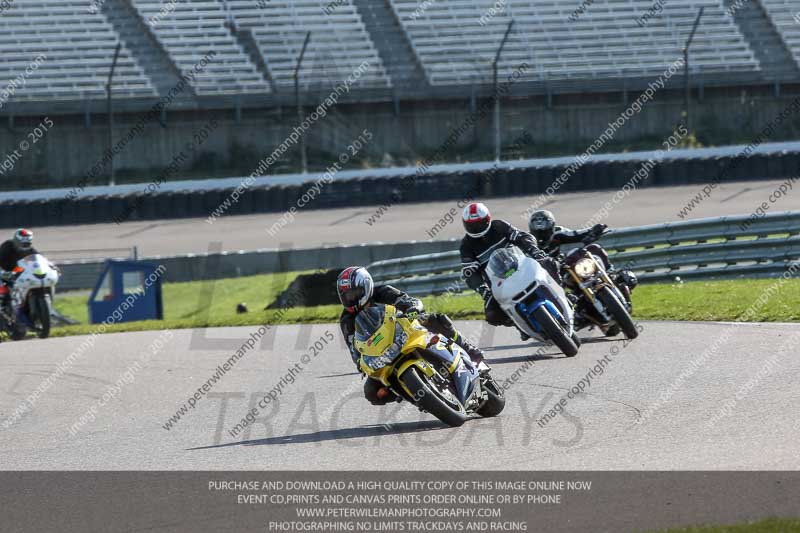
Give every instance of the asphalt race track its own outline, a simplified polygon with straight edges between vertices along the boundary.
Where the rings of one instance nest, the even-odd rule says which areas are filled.
[[[800,427],[796,418],[799,338],[796,325],[642,322],[642,336],[628,345],[589,335],[577,357],[569,360],[549,349],[524,368],[537,347],[520,341],[515,332],[466,321],[458,325],[482,340],[497,378],[502,382],[516,373],[519,380],[508,387],[506,411],[496,419],[472,419],[460,428],[450,429],[405,403],[373,408],[361,396],[360,383],[334,325],[284,326],[268,331],[261,343],[199,396],[195,406],[167,431],[163,426],[257,328],[189,330],[102,335],[69,363],[64,363],[87,337],[73,337],[0,344],[3,372],[0,378],[0,465],[3,470],[55,469],[76,470],[362,470],[366,469],[547,470],[669,469],[796,470],[800,467]],[[607,357],[604,373],[592,378],[590,386],[566,404],[566,413],[541,426],[536,422],[595,366],[597,360]],[[227,433],[283,379],[282,392],[256,415],[256,422],[234,438]],[[15,409],[40,386],[47,388],[19,418],[8,423]],[[335,338],[316,355],[308,347],[329,337]],[[43,382],[61,364],[61,378]],[[284,377],[294,367],[294,384]]]
[[[370,226],[366,222],[386,199],[376,198],[376,205],[334,209],[314,209],[313,205],[299,211],[293,221],[271,235],[267,232],[281,217],[281,213],[241,216],[225,216],[210,224],[204,219],[193,219],[127,222],[122,224],[101,224],[65,227],[34,228],[38,247],[55,261],[65,258],[99,257],[97,253],[79,252],[88,248],[105,249],[139,247],[139,254],[146,257],[208,252],[210,242],[220,242],[225,251],[252,250],[263,248],[309,248],[324,245],[355,244],[366,242],[390,242],[431,239],[427,232],[451,209],[456,209],[455,220],[435,235],[436,240],[463,236],[457,200],[422,204],[402,204],[392,207]],[[603,222],[613,227],[631,226],[679,221],[678,212],[703,188],[702,184],[677,187],[638,189],[615,205]],[[685,218],[692,219],[728,215],[746,215],[752,213],[783,180],[723,183]],[[611,201],[617,190],[557,194],[544,207],[554,211],[560,224],[581,228],[603,204]],[[524,229],[528,222],[520,217],[539,196],[496,198],[487,201],[495,217],[504,218]],[[783,205],[775,205],[774,210],[792,209],[791,202],[787,200]]]

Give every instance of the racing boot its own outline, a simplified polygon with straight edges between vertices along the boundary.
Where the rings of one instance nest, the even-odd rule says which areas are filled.
[[[373,405],[378,406],[385,405],[391,402],[400,401],[400,398],[390,389],[386,387],[380,382],[374,379],[369,378],[365,380],[364,387],[364,397]]]
[[[470,358],[479,370],[483,371],[489,367],[483,361],[485,357],[483,352],[469,341],[456,329],[454,324],[450,318],[446,315],[441,313],[431,313],[426,316],[425,323],[429,330],[436,333],[445,335],[449,339],[457,344],[466,351]]]
[[[379,402],[379,405],[382,404],[398,401],[401,399],[389,388],[384,386],[377,389],[376,396]]]
[[[614,282],[623,294],[629,307],[632,309],[631,291],[638,285],[638,279],[632,271],[626,270],[622,270],[615,273],[613,277]]]
[[[484,352],[474,345],[472,343],[457,332],[456,331],[453,341],[466,351],[472,361],[481,372],[488,370],[488,365],[484,362],[485,356]]]

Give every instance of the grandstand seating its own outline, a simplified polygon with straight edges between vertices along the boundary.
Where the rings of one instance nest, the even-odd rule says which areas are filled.
[[[731,0],[594,0],[573,17],[581,2],[560,0],[370,0],[374,5],[356,0],[104,0],[104,9],[90,13],[91,0],[16,0],[0,15],[0,80],[12,80],[22,74],[39,53],[48,57],[9,101],[22,103],[51,100],[88,100],[104,98],[106,78],[117,40],[124,41],[113,85],[117,97],[154,97],[170,89],[179,71],[188,72],[212,49],[217,54],[200,75],[192,93],[201,96],[288,93],[293,84],[293,70],[307,31],[313,33],[300,76],[303,91],[339,83],[365,61],[370,65],[354,88],[408,90],[421,94],[433,85],[445,91],[491,82],[491,64],[508,22],[513,18],[515,26],[500,60],[500,73],[504,77],[523,61],[531,65],[521,78],[530,81],[563,81],[574,87],[622,87],[626,78],[655,78],[679,57],[699,5],[707,7],[691,51],[693,71],[709,81],[729,74],[753,81],[797,79],[800,66],[800,23],[795,18],[800,8],[797,0],[754,0],[751,6],[767,13],[752,28],[724,12]],[[664,11],[641,25],[636,21],[655,5],[663,5]],[[753,36],[756,28],[771,28],[770,22],[778,29],[762,42]],[[782,38],[793,57],[783,52]],[[771,62],[775,49],[783,54]]]
[[[455,0],[422,4],[414,0],[391,0],[433,84],[471,83],[487,80],[491,74],[491,63],[509,20],[513,17],[516,25],[500,61],[500,71],[509,72],[523,60],[534,66],[525,77],[536,79],[600,78],[634,76],[656,76],[679,57],[697,11],[697,2],[690,0],[671,0],[665,3],[663,14],[650,19],[642,28],[636,21],[655,4],[652,0],[596,0],[575,20],[569,20],[579,3],[556,0],[482,0]],[[733,21],[725,15],[721,1],[709,1],[692,48],[692,66],[706,73],[759,70],[758,62]],[[492,6],[502,6],[494,16],[489,16]]]
[[[283,1],[271,0],[261,7],[253,0],[226,0],[237,26],[251,28],[270,69],[276,85],[293,85],[293,72],[307,32],[313,32],[300,75],[302,85],[339,83],[365,61],[371,66],[361,77],[356,87],[388,87],[390,83],[378,54],[354,6],[349,1],[335,7],[328,15],[325,10],[329,0],[295,0]]]
[[[134,5],[180,69],[185,72],[191,71],[194,67],[211,49],[217,54],[197,77],[195,88],[198,95],[257,92],[268,92],[268,85],[251,60],[225,25],[228,16],[220,0],[193,0],[189,2],[180,1],[173,3],[160,0],[133,0]]]
[[[42,54],[46,57],[25,80],[25,86],[17,89],[10,101],[60,100],[101,97],[105,95],[105,85],[117,40],[113,27],[101,13],[88,13],[89,2],[85,0],[25,0],[13,2],[0,16],[0,78],[4,90],[8,81],[23,76],[36,57]],[[127,48],[123,47],[120,53],[113,87],[116,96],[154,96],[155,89]]]
[[[774,24],[779,31],[784,41],[789,48],[796,62],[800,67],[800,3],[796,0],[761,0],[762,4],[770,16]]]

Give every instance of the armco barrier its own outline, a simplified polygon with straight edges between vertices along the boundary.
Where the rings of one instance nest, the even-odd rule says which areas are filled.
[[[643,283],[669,281],[679,278],[688,280],[707,279],[733,279],[743,277],[771,277],[781,275],[790,269],[800,275],[800,211],[773,213],[752,221],[742,229],[749,216],[735,216],[704,219],[621,229],[612,232],[602,238],[600,242],[608,252],[616,268],[633,270]],[[460,292],[464,287],[460,274],[460,259],[456,241],[451,241],[451,251],[375,262],[367,266],[376,281],[391,284],[407,292],[417,295]]]
[[[228,278],[269,273],[314,270],[321,268],[342,268],[352,265],[363,265],[378,261],[421,253],[433,253],[451,249],[454,244],[450,241],[409,241],[394,243],[376,243],[303,249],[272,249],[204,254],[191,254],[167,257],[155,256],[140,258],[145,261],[162,264],[167,268],[162,278],[168,282],[180,282]],[[63,272],[58,286],[60,291],[93,288],[106,260],[60,261],[52,258]]]
[[[747,217],[726,217],[620,229],[604,237],[601,242],[608,250],[617,267],[627,267],[637,272],[643,282],[668,281],[678,276],[684,279],[701,279],[773,276],[784,272],[792,262],[800,261],[800,212],[783,212],[764,216],[744,231],[738,227]],[[394,284],[415,294],[431,294],[464,289],[460,276],[459,239],[436,241],[414,241],[394,243],[378,243],[305,249],[240,251],[216,254],[195,254],[167,257],[147,257],[142,259],[165,265],[164,281],[175,282],[226,278],[258,274],[334,268],[357,264],[367,265],[376,280]],[[59,290],[87,289],[93,287],[105,260],[63,261],[53,258],[62,270]]]

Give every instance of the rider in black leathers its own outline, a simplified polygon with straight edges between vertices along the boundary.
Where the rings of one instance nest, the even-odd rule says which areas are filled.
[[[29,255],[38,253],[36,249],[32,246],[33,242],[33,233],[29,230],[22,228],[16,231],[12,239],[7,240],[0,245],[0,278],[4,284],[0,300],[0,304],[5,310],[10,303],[10,290],[13,285],[14,277],[13,270],[17,265],[18,261]]]
[[[340,316],[340,327],[354,362],[357,366],[360,356],[355,349],[353,341],[356,329],[356,315],[362,309],[374,303],[395,306],[407,316],[417,316],[422,324],[432,333],[443,335],[453,341],[465,350],[475,364],[480,365],[484,358],[484,353],[461,334],[448,316],[442,313],[423,313],[423,305],[421,301],[389,285],[375,285],[369,272],[364,267],[350,267],[341,272],[337,280],[337,291],[344,308]],[[367,377],[364,387],[364,393],[367,400],[374,405],[381,405],[398,399],[396,395],[378,381]]]
[[[502,309],[492,295],[491,290],[484,276],[484,272],[491,255],[495,250],[512,245],[519,247],[522,252],[536,260],[558,281],[559,276],[556,264],[537,245],[536,239],[530,234],[519,230],[504,220],[492,220],[488,209],[483,203],[472,203],[465,207],[462,219],[466,233],[460,245],[462,276],[468,286],[479,293],[484,299],[485,316],[488,323],[497,326],[514,326],[513,321]]]
[[[628,270],[615,271],[607,253],[600,245],[593,242],[599,238],[608,227],[604,224],[597,224],[590,228],[578,230],[573,230],[557,225],[553,213],[547,210],[533,212],[529,221],[529,229],[537,240],[541,249],[550,256],[557,259],[561,259],[561,246],[565,244],[578,243],[585,243],[585,249],[602,260],[607,271],[619,286],[626,298],[630,303],[630,293],[637,286],[638,282],[635,274]]]
[[[14,238],[4,241],[0,247],[0,270],[7,272],[12,271],[17,265],[18,261],[29,255],[38,253],[32,245],[33,234],[30,230],[20,229],[15,232]]]

